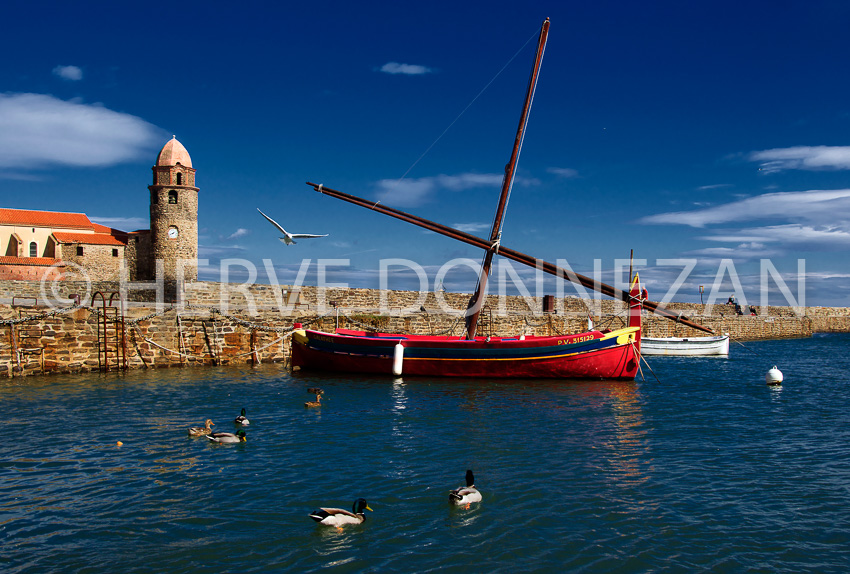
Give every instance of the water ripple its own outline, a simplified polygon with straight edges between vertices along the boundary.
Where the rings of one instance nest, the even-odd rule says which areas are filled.
[[[778,390],[765,387],[763,359],[741,353],[726,360],[705,362],[668,357],[652,362],[659,382],[484,381],[292,376],[277,366],[138,372],[121,375],[57,376],[0,381],[0,393],[15,438],[0,447],[0,558],[9,573],[118,571],[137,572],[307,571],[502,572],[560,570],[583,572],[703,571],[842,572],[850,558],[850,428],[846,424],[847,335],[753,344],[761,356],[780,356],[787,383]],[[338,530],[315,525],[307,515],[318,506],[350,507],[356,497],[365,497],[373,509],[365,524]],[[186,429],[210,417],[217,431],[235,430],[231,421],[245,406],[252,421],[245,444],[220,445],[187,436]],[[447,504],[448,490],[462,484],[466,468],[473,468],[485,500],[464,510]],[[311,385],[326,389],[321,409],[304,409]]]

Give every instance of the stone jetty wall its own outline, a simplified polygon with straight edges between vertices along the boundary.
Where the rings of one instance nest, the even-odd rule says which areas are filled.
[[[97,371],[106,367],[149,368],[287,361],[289,354],[289,333],[296,322],[327,331],[339,327],[425,334],[462,334],[463,313],[470,294],[372,290],[366,289],[223,284],[210,282],[189,282],[178,293],[141,285],[124,293],[123,304],[117,283],[88,284],[62,281],[45,286],[35,281],[0,281],[0,376]],[[544,298],[512,296],[488,299],[480,318],[478,334],[500,336],[524,334],[553,335],[585,331],[590,317],[597,328],[617,328],[625,324],[625,304],[607,299],[556,298],[550,302],[553,312],[544,312]],[[732,306],[673,303],[666,307],[720,333],[729,333],[737,340],[807,337],[814,332],[850,332],[850,309],[820,307],[796,309],[788,307],[757,308],[757,315],[738,315]],[[699,336],[703,333],[647,312],[644,316],[644,336]],[[98,291],[105,297],[92,297]]]

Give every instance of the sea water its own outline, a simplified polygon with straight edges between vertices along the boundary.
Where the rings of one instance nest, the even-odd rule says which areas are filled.
[[[5,423],[0,455],[0,570],[6,573],[85,572],[562,572],[844,572],[850,568],[850,366],[848,334],[801,339],[733,344],[730,358],[652,357],[636,382],[536,380],[516,381],[374,377],[289,372],[279,365],[160,370],[0,380],[0,402]],[[317,525],[307,515],[319,506],[349,507],[360,496],[372,507],[364,524],[337,529]],[[187,435],[187,429],[211,417],[215,431],[235,431],[233,420],[244,406],[250,421],[245,444],[221,445]],[[465,470],[472,469],[484,500],[466,509],[448,505],[448,490],[463,485]],[[775,364],[785,373],[782,387],[767,387],[764,374]],[[325,389],[321,408],[304,408],[310,386]]]

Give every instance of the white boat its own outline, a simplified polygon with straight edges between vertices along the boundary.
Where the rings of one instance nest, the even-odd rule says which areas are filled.
[[[694,356],[709,356],[718,355],[727,356],[729,352],[730,335],[727,333],[720,336],[702,337],[689,337],[685,338],[677,337],[656,338],[642,337],[640,345],[640,352],[644,355]]]

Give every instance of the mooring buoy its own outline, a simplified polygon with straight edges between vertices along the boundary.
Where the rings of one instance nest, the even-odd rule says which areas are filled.
[[[782,384],[784,377],[782,372],[774,365],[767,373],[765,378],[768,385],[778,385]]]

